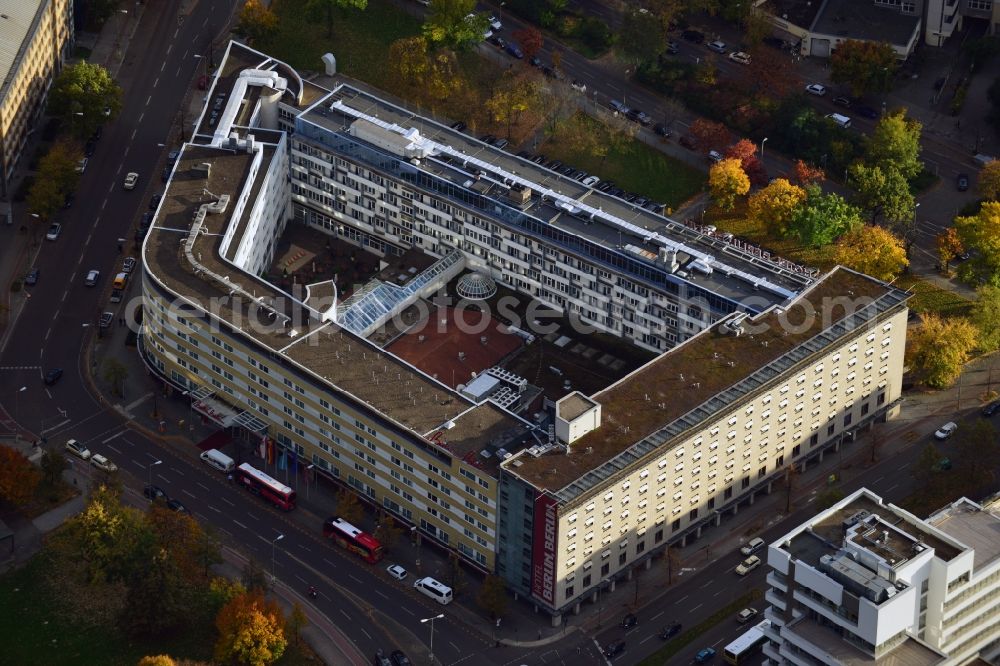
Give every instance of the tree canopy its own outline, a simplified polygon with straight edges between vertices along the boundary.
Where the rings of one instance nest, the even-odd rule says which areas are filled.
[[[61,119],[63,127],[68,127],[74,136],[84,139],[91,136],[107,119],[106,110],[110,110],[110,117],[116,116],[121,107],[122,90],[111,76],[109,71],[100,65],[83,61],[64,68],[54,82],[49,97],[49,113]]]
[[[488,613],[492,619],[499,618],[505,613],[508,599],[506,593],[506,587],[502,577],[495,575],[488,575],[484,580],[477,595],[476,601],[481,608]]]
[[[976,215],[955,218],[954,224],[959,237],[965,248],[976,251],[972,259],[961,264],[959,271],[961,277],[966,281],[987,283],[1000,287],[1000,202],[985,202]]]
[[[964,251],[964,247],[954,227],[949,227],[938,234],[935,238],[935,243],[939,258],[939,262],[943,271],[947,274],[950,274],[949,264],[955,257]]]
[[[804,203],[793,211],[787,229],[796,235],[803,244],[817,247],[829,244],[847,232],[857,229],[863,225],[859,209],[849,203],[836,193],[824,194],[818,186],[813,185],[806,188],[808,195]]]
[[[804,186],[820,182],[825,178],[825,173],[823,169],[798,158],[793,166],[793,180],[799,185]]]
[[[994,160],[982,168],[978,175],[978,183],[977,187],[979,192],[983,198],[989,201],[996,201],[1000,200],[1000,160]]]
[[[922,125],[919,121],[907,118],[904,110],[881,117],[868,141],[866,160],[869,164],[898,171],[905,179],[910,180],[920,173],[923,167],[919,157]]]
[[[33,499],[35,491],[42,479],[42,473],[22,453],[17,450],[7,446],[0,445],[0,499],[18,507],[22,507],[26,505]]]
[[[712,150],[722,150],[729,144],[731,135],[729,130],[724,124],[708,120],[699,117],[690,124],[690,131],[697,141],[699,149],[705,152]]]
[[[973,306],[970,318],[972,322],[979,331],[979,349],[985,352],[991,352],[1000,349],[1000,287],[992,285],[983,285],[977,291],[977,298]]]
[[[739,160],[732,158],[726,158],[712,166],[709,173],[709,186],[711,194],[719,206],[725,210],[732,210],[735,205],[736,198],[747,194],[750,188],[750,181],[741,166]]]
[[[856,192],[855,202],[862,208],[869,211],[873,222],[880,218],[891,224],[905,226],[912,222],[915,211],[915,202],[907,181],[901,172],[891,166],[870,166],[857,162],[849,168],[849,182]]]
[[[338,10],[354,9],[363,10],[367,8],[367,0],[307,0],[306,9],[313,14],[322,16],[325,20],[327,28],[327,37],[333,37],[334,14]]]
[[[768,229],[769,233],[775,236],[783,236],[787,231],[793,216],[797,210],[806,200],[807,192],[801,187],[794,185],[784,178],[777,178],[765,187],[750,195],[748,202],[748,211],[751,218]]]
[[[284,616],[276,601],[266,599],[258,592],[249,592],[236,596],[220,610],[215,622],[220,636],[215,648],[215,660],[222,663],[237,662],[254,666],[264,666],[280,659],[288,645],[284,633]]]
[[[902,240],[878,225],[863,225],[843,235],[836,244],[835,259],[838,263],[881,280],[890,281],[896,278],[909,263]]]
[[[457,49],[467,49],[483,41],[489,28],[489,21],[487,15],[482,13],[475,13],[476,5],[475,0],[433,0],[422,28],[423,34],[430,43]]]
[[[907,355],[908,361],[921,375],[927,386],[934,388],[945,388],[954,384],[977,344],[978,331],[967,319],[955,318],[946,320],[934,314],[927,313],[921,315],[921,323],[909,335]]]
[[[637,64],[655,59],[663,52],[666,47],[667,36],[662,24],[658,21],[651,21],[647,12],[641,12],[634,7],[623,12],[621,26],[619,30],[618,44],[620,49],[625,56]]]
[[[849,86],[856,97],[866,93],[889,91],[898,64],[898,60],[892,46],[886,42],[878,42],[847,40],[838,45],[830,56],[831,80],[836,83]]]
[[[250,44],[254,44],[257,40],[273,35],[278,29],[278,17],[269,7],[264,5],[261,0],[247,0],[239,14],[236,32],[247,39]]]

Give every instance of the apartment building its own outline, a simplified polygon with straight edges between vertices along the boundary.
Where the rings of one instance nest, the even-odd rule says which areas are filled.
[[[0,92],[0,182],[3,188],[2,195],[6,199],[9,177],[19,162],[28,137],[43,110],[48,91],[54,78],[59,72],[73,42],[72,2],[68,0],[7,0],[0,3],[0,70],[3,82]]]
[[[258,447],[276,446],[344,484],[485,571],[495,571],[557,620],[671,543],[688,541],[763,490],[791,463],[808,464],[872,421],[892,415],[900,394],[907,294],[842,267],[822,277],[705,227],[684,225],[609,197],[341,83],[327,89],[303,80],[289,67],[245,46],[229,45],[190,143],[184,145],[142,251],[144,320],[139,350],[152,373],[192,397],[192,408],[226,426],[239,426]],[[466,270],[479,271],[523,294],[648,349],[669,351],[593,396],[571,391],[557,399],[551,430],[493,401],[455,390],[371,342],[370,335],[398,311]],[[279,238],[289,224],[305,224],[388,259],[419,250],[432,262],[398,286],[383,285],[340,299],[332,280],[284,289],[260,277],[273,262]]]
[[[812,665],[817,664],[899,663],[909,665],[995,663],[1000,653],[1000,504],[995,498],[983,506],[963,497],[924,521],[862,488],[768,546],[768,567],[767,615],[771,622],[764,650],[771,663]]]
[[[519,590],[555,614],[578,610],[582,600],[597,600],[599,591],[641,564],[648,567],[652,555],[671,543],[684,544],[769,486],[788,466],[818,458],[875,420],[892,416],[900,395],[907,311],[904,293],[862,275],[839,267],[790,303],[757,316],[733,316],[662,355],[610,387],[589,397],[573,393],[559,402],[556,409],[557,446],[524,450],[502,464],[499,571]]]

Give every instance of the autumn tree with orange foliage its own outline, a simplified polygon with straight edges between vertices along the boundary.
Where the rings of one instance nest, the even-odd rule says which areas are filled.
[[[837,243],[835,257],[837,262],[855,270],[869,275],[877,279],[889,282],[895,279],[909,263],[902,240],[887,230],[877,225],[865,225],[843,235]]]
[[[767,182],[767,175],[763,165],[758,156],[758,146],[748,139],[744,138],[727,148],[724,154],[726,157],[740,160],[741,166],[749,179],[752,186],[757,187],[764,186]]]
[[[216,622],[220,637],[215,647],[215,660],[222,663],[238,662],[255,666],[263,666],[274,662],[281,658],[287,646],[287,641],[284,634],[284,616],[277,602],[266,599],[259,593],[251,592],[236,596],[219,611]]]
[[[825,179],[825,173],[823,169],[799,159],[793,164],[792,181],[801,186],[805,186],[819,182]]]
[[[736,198],[747,194],[750,188],[750,182],[737,159],[727,158],[712,166],[709,173],[709,181],[710,193],[721,209],[732,210],[735,205]]]
[[[950,262],[957,256],[964,252],[964,247],[955,227],[949,227],[938,234],[935,238],[935,243],[939,258],[941,269],[947,277],[950,273]]]
[[[530,59],[540,52],[544,43],[544,39],[540,31],[535,28],[527,25],[526,27],[513,32],[512,36],[519,44],[526,58]]]
[[[706,152],[713,149],[721,151],[729,144],[731,135],[728,129],[725,125],[717,122],[707,120],[702,118],[698,118],[690,124],[690,132],[695,138],[699,149]]]
[[[20,452],[7,446],[0,446],[0,498],[18,507],[23,507],[31,501],[42,478],[40,470],[36,467]]]
[[[765,227],[773,237],[782,237],[787,233],[788,227],[797,210],[805,201],[807,197],[806,191],[802,188],[790,183],[787,179],[777,178],[770,184],[751,195],[748,200],[748,211],[750,218]]]

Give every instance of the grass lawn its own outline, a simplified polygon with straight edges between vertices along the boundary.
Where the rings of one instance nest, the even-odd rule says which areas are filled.
[[[25,567],[0,576],[0,643],[3,647],[2,663],[11,666],[42,664],[49,666],[69,665],[133,666],[145,655],[168,654],[175,657],[210,662],[216,636],[215,623],[209,620],[195,623],[194,627],[178,635],[140,642],[129,638],[113,627],[93,627],[74,622],[63,613],[50,588],[42,582],[45,575],[45,558],[36,556]],[[297,666],[317,662],[303,651],[289,645],[285,656],[276,663],[280,666]]]
[[[253,46],[301,70],[323,71],[321,57],[329,51],[337,58],[338,71],[388,90],[387,82],[389,74],[388,59],[389,45],[398,39],[420,34],[421,21],[386,0],[370,0],[365,11],[340,10],[334,11],[333,36],[328,38],[325,18],[312,15],[306,9],[307,0],[275,0],[272,7],[279,18],[278,33],[267,39],[261,40]]]
[[[700,192],[706,179],[705,174],[637,140],[631,140],[624,148],[611,150],[605,158],[597,157],[587,152],[574,150],[549,139],[538,147],[538,151],[551,159],[558,159],[566,164],[598,176],[604,180],[612,180],[621,188],[665,204],[669,208],[673,209]],[[595,131],[599,131],[595,120]]]
[[[745,202],[739,202],[733,211],[722,211],[713,206],[706,214],[704,220],[706,224],[713,224],[721,230],[732,233],[736,236],[760,246],[783,258],[806,267],[816,268],[822,271],[830,270],[836,263],[833,258],[834,245],[815,247],[803,245],[796,239],[792,238],[775,239],[769,235],[764,227],[747,218]]]
[[[932,312],[946,318],[953,317],[964,317],[969,315],[973,302],[958,294],[912,275],[904,275],[897,280],[895,286],[914,292],[909,302],[909,307],[917,313]]]

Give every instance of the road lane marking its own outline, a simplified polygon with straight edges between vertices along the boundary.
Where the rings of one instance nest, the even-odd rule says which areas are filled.
[[[137,129],[134,129],[131,135],[131,140],[134,140],[137,132]],[[119,171],[120,173],[120,169],[119,167]]]
[[[243,528],[244,529],[249,529],[247,526],[234,519],[233,522],[235,524]]]
[[[146,104],[147,107],[150,103],[151,99],[151,94],[150,94],[147,99]]]
[[[389,599],[388,595],[377,589],[374,589],[375,593],[387,600]]]
[[[175,30],[173,37],[175,40],[179,32],[179,25]],[[185,57],[187,53],[187,51],[186,50],[185,53]],[[169,54],[169,48],[167,53]],[[172,48],[172,45],[169,47]]]
[[[228,504],[232,507],[235,507],[235,505],[231,502],[223,497],[218,498],[220,499]]]
[[[184,472],[178,469],[179,470],[175,470],[175,474],[176,473],[182,477],[185,476]]]
[[[675,605],[678,604],[679,604],[688,598],[688,595],[686,595],[680,598],[675,601]]]
[[[639,642],[640,645],[653,638],[653,635],[650,635],[640,641]]]
[[[106,444],[114,439],[123,435],[125,431],[119,431],[119,432],[101,441],[102,444]]]
[[[136,407],[154,395],[150,392],[135,400],[135,401],[125,406],[126,411],[132,411]],[[122,432],[118,434],[123,434]]]
[[[368,640],[372,640],[372,638],[370,634],[362,628],[359,627],[359,628],[365,635],[368,639]]]
[[[721,590],[717,592],[712,596],[715,597],[716,597],[720,595],[723,591],[724,590]]]
[[[351,616],[345,611],[341,608],[339,608],[340,613],[349,621],[351,621]]]
[[[44,434],[54,430],[58,429],[72,421],[70,419],[66,419],[66,420],[54,425],[40,431],[40,434]]]
[[[213,506],[209,506],[210,509],[216,512],[221,514],[221,511],[217,508]]]
[[[160,68],[161,73],[163,71],[165,67],[166,61],[164,59],[164,61],[161,65],[161,70]],[[147,103],[148,105],[148,100]]]
[[[307,546],[304,544],[300,543],[299,546],[302,549],[311,552],[311,549]]]
[[[138,124],[141,124],[144,117],[144,113],[145,112],[141,113],[137,121]]]
[[[323,561],[329,565],[336,568],[337,564],[325,558],[323,558]]]
[[[199,482],[196,482],[196,484],[204,490],[208,492],[211,492],[210,488]]]
[[[194,494],[190,492],[185,489],[182,489],[181,493],[182,492],[194,499],[198,499],[197,498]]]
[[[46,332],[45,336],[44,337],[44,341],[48,341],[51,331],[51,326]]]
[[[461,652],[461,650],[454,642],[450,641],[449,642],[449,643],[453,648],[456,652]]]
[[[353,575],[348,573],[348,577],[359,584],[364,584],[363,581],[362,581]]]
[[[158,473],[156,476],[160,479],[165,483],[169,483],[169,479],[168,479],[164,476],[163,475]]]
[[[660,611],[660,612],[650,618],[650,621],[655,620],[664,614],[664,611]]]
[[[708,582],[699,588],[700,589],[704,589],[709,586],[714,584],[716,582],[714,581],[710,581]]]
[[[63,303],[65,300],[68,294],[68,290],[64,291],[60,300],[60,303]]]
[[[175,77],[179,77],[181,76],[182,66],[178,66],[177,70],[175,73]]]
[[[159,77],[157,77],[154,81],[153,88],[157,87],[159,79]]]
[[[414,613],[404,606],[402,606],[398,607],[402,610],[415,617],[415,613]]]
[[[698,604],[697,606],[690,608],[688,612],[693,612],[702,606],[704,604]]]
[[[108,444],[107,448],[115,452],[115,453],[120,455],[122,453],[121,450],[118,449],[113,446],[109,445]]]

